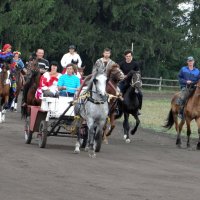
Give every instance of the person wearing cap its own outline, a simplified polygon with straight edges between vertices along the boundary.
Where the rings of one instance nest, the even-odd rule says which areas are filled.
[[[195,61],[193,57],[191,56],[190,55],[187,59],[187,66],[183,66],[179,72],[178,75],[179,83],[181,88],[181,92],[180,97],[178,100],[178,104],[180,107],[179,117],[181,118],[185,117],[183,115],[183,112],[185,104],[190,96],[194,92],[195,88],[195,84],[197,83],[200,78],[200,73],[199,69],[194,66]]]
[[[61,65],[64,69],[64,72],[62,73],[65,73],[66,69],[65,69],[67,65],[72,63],[76,63],[79,68],[81,67],[82,63],[82,61],[79,55],[76,51],[76,49],[75,45],[70,45],[69,48],[69,52],[63,55],[62,59],[61,60]]]
[[[39,86],[37,90],[35,95],[36,99],[42,99],[42,93],[44,97],[57,97],[58,95],[58,86],[57,88],[58,79],[59,79],[61,75],[62,74],[57,71],[59,71],[58,68],[59,67],[57,62],[56,61],[52,61],[48,72],[46,72],[41,76]]]
[[[74,73],[73,64],[69,64],[66,66],[67,70],[66,68],[66,73],[61,76],[58,81],[58,90],[60,91],[59,94],[61,96],[65,96],[74,97],[75,94],[78,89],[79,89],[80,85],[80,80]]]
[[[11,64],[13,59],[13,53],[11,52],[12,48],[13,47],[9,44],[5,44],[3,47],[1,52],[0,53],[0,69],[1,67],[3,62],[5,62]]]
[[[126,79],[127,74],[131,71],[136,71],[140,72],[140,68],[138,63],[137,62],[133,60],[133,54],[132,50],[128,50],[130,49],[124,51],[124,60],[119,63],[120,68],[124,74]],[[139,110],[141,110],[142,106],[143,95],[141,89],[138,88],[137,90],[137,94],[139,102]],[[120,92],[121,90],[122,94],[125,94],[127,87],[125,84],[125,81],[121,81],[119,84]],[[137,113],[140,114],[140,111]]]

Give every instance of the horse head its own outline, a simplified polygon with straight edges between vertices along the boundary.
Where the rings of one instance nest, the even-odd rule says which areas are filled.
[[[130,83],[131,87],[136,88],[141,88],[142,86],[141,73],[139,71],[135,71],[131,70],[133,71],[129,72],[130,74],[127,75],[128,78],[132,78],[130,79]]]
[[[106,90],[107,76],[105,74],[100,71],[97,70],[95,74],[94,73],[93,84],[93,88],[95,88],[95,92],[101,96],[105,96],[106,92]]]
[[[107,76],[109,80],[115,83],[117,83],[122,80],[124,79],[124,75],[120,68],[118,64],[113,64],[107,71]]]

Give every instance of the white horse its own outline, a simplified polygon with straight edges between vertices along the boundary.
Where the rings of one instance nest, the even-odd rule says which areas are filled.
[[[103,130],[108,114],[108,104],[106,92],[106,85],[107,77],[104,73],[97,71],[93,76],[91,79],[91,88],[88,88],[89,93],[90,91],[90,96],[83,103],[75,105],[75,110],[79,116],[80,115],[85,121],[86,119],[87,127],[88,131],[87,146],[89,152],[89,156],[93,158],[97,157],[95,152],[96,152],[100,151],[102,138]],[[75,153],[79,153],[81,144],[80,143],[80,136],[78,136],[78,139],[75,146]]]

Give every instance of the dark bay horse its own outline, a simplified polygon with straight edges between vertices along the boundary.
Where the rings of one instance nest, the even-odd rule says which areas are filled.
[[[187,147],[190,147],[190,141],[191,129],[190,124],[192,120],[195,120],[198,128],[198,133],[199,137],[197,145],[197,149],[200,150],[200,79],[196,85],[196,88],[193,94],[189,99],[184,108],[184,118],[182,119],[181,120],[179,124],[178,120],[179,106],[177,103],[180,93],[176,93],[173,97],[171,101],[171,108],[169,112],[168,117],[164,126],[164,127],[170,129],[175,123],[175,127],[177,134],[176,145],[179,147],[181,147],[181,134],[182,128],[186,121],[187,131]]]
[[[107,75],[108,81],[106,87],[106,91],[110,96],[110,94],[114,96],[113,97],[111,96],[109,103],[109,112],[108,117],[109,115],[109,121],[107,121],[106,126],[105,124],[103,138],[106,144],[107,143],[108,145],[108,141],[107,138],[112,132],[115,127],[115,121],[117,117],[116,114],[116,110],[118,102],[118,99],[122,98],[118,85],[119,81],[123,80],[124,79],[124,75],[120,68],[118,64],[113,64],[109,70],[108,68]]]
[[[124,114],[123,129],[124,127],[124,140],[128,143],[130,142],[129,133],[130,127],[129,122],[129,116],[130,114],[135,118],[136,122],[135,126],[130,132],[133,136],[135,134],[140,123],[140,121],[138,115],[138,111],[140,104],[137,93],[138,91],[141,87],[142,86],[141,75],[139,71],[133,71],[133,70],[128,73],[126,78],[124,79],[126,87],[126,90],[124,95],[123,96],[123,100],[120,105],[119,103],[118,105],[121,106],[120,110],[122,110]]]
[[[39,106],[41,105],[41,100],[35,98],[35,94],[37,89],[38,88],[41,75],[38,65],[38,63],[36,59],[30,60],[27,66],[27,79],[25,84],[24,85],[22,101],[22,105],[21,110],[22,118],[25,118],[25,120],[28,116],[28,105]]]
[[[9,94],[10,88],[10,84],[8,74],[8,70],[10,69],[9,64],[5,63],[3,63],[0,74],[0,122],[1,124],[4,120],[5,122],[5,114],[7,107],[8,109]]]

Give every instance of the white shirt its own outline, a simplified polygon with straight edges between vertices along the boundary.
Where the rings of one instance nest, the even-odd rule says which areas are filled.
[[[73,62],[72,61],[72,60],[77,61],[78,61],[78,64],[77,64],[79,68],[81,67],[82,63],[82,61],[79,55],[79,53],[78,55],[75,51],[74,54],[68,53],[64,54],[61,60],[61,64],[63,68],[66,68],[67,65]]]

